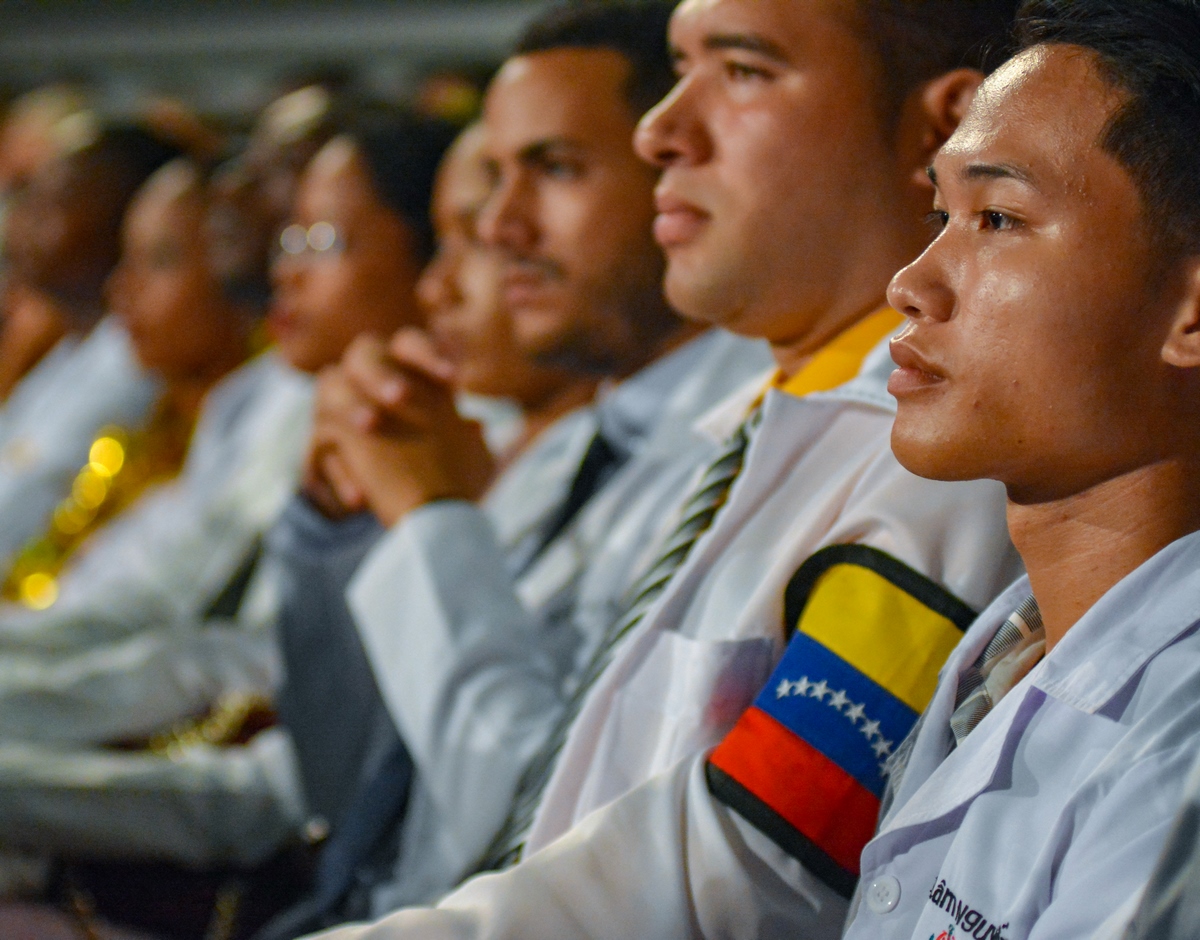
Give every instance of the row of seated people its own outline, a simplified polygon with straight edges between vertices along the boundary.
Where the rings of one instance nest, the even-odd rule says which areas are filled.
[[[1190,0],[858,1],[686,0],[682,3],[572,2],[535,20],[490,86],[481,123],[458,139],[432,183],[448,134],[426,125],[377,138],[380,115],[332,118],[302,165],[273,254],[271,319],[280,357],[318,377],[313,416],[275,414],[238,451],[284,452],[269,432],[293,434],[290,467],[247,488],[273,508],[238,518],[266,544],[247,579],[255,535],[232,552],[194,521],[147,525],[137,548],[171,570],[80,614],[71,578],[188,477],[132,501],[56,570],[13,569],[35,611],[0,623],[2,845],[59,862],[52,887],[69,909],[15,906],[0,913],[5,934],[131,936],[116,920],[159,936],[394,937],[1185,937],[1196,928],[1195,810],[1186,781],[1200,749],[1196,709],[1197,369],[1200,365],[1200,197],[1191,172],[1200,120],[1200,11]],[[186,460],[191,463],[218,387],[249,351],[245,316],[219,272],[218,186],[178,161],[156,171],[130,204],[110,295],[138,356],[165,386],[143,434],[205,404]],[[185,308],[206,311],[203,330],[151,289],[149,271],[171,242],[200,248]],[[186,927],[179,915],[188,887],[163,875],[166,860],[217,872],[210,904]],[[136,466],[138,435],[111,432],[87,464],[120,499],[121,472],[105,463],[114,445]],[[247,700],[273,694],[282,724],[254,734]],[[463,391],[516,401],[523,420],[505,434],[493,403],[465,401]],[[311,841],[309,874],[279,867],[289,840]],[[219,545],[226,570],[209,581],[197,559]],[[471,407],[499,428],[489,445]],[[121,859],[149,859],[158,882]]]

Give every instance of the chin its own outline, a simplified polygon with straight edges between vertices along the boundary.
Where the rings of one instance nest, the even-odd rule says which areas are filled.
[[[898,423],[892,427],[891,448],[898,462],[906,469],[917,476],[936,481],[955,482],[978,479],[984,476],[970,460],[964,459],[964,451],[970,448],[942,433],[914,433]]]
[[[715,326],[724,326],[732,307],[724,298],[723,293],[711,284],[711,278],[698,273],[694,265],[685,265],[671,259],[668,263],[664,280],[664,295],[671,308],[686,319]]]

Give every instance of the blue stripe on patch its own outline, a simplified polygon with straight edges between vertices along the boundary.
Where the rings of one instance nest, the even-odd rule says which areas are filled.
[[[822,753],[878,797],[882,797],[884,781],[880,765],[907,734],[919,716],[911,708],[809,636],[799,632],[793,636],[782,660],[754,704]]]

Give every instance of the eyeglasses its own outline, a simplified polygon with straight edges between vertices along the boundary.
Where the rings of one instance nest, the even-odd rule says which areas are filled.
[[[345,240],[341,233],[328,221],[319,221],[308,227],[295,223],[284,228],[280,235],[279,246],[284,254],[295,257],[311,252],[316,255],[339,254],[345,249]]]

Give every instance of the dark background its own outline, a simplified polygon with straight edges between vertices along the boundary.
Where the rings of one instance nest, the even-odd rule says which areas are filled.
[[[283,87],[331,73],[346,78],[367,91],[393,99],[413,96],[429,74],[448,69],[484,77],[499,61],[523,23],[546,3],[542,0],[352,0],[337,2],[295,0],[0,0],[0,93],[7,97],[55,79],[86,83],[103,109],[117,115],[136,112],[150,93],[173,95],[206,115],[234,119],[257,110]]]

